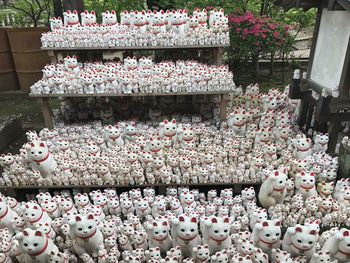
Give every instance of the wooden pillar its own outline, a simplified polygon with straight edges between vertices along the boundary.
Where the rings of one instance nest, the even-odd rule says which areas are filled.
[[[37,98],[38,103],[40,106],[43,116],[46,128],[53,129],[53,124],[51,111],[49,103],[48,98]]]
[[[61,17],[63,20],[63,16],[62,1],[60,0],[53,0],[54,13],[55,17]]]
[[[302,109],[300,111],[298,123],[301,130],[303,130],[303,128],[306,122],[307,114],[309,106],[309,102],[304,99],[306,98],[303,98],[301,102],[300,108]]]
[[[223,57],[224,49],[223,47],[219,47],[217,48],[212,48],[212,56],[213,64],[219,66],[223,64]]]
[[[308,133],[309,129],[311,128],[311,124],[312,118],[314,114],[314,108],[316,108],[312,105],[310,105],[308,110],[306,122],[305,132]]]
[[[54,64],[56,67],[58,60],[57,62],[57,58],[55,52],[56,51],[50,50],[48,51],[48,55],[52,64]]]
[[[63,8],[65,11],[70,10],[70,11],[77,10],[79,15],[81,13],[84,11],[84,7],[83,0],[63,0]]]
[[[328,151],[326,151],[330,154],[336,153],[335,152],[335,150],[339,135],[341,129],[341,125],[339,121],[337,120],[336,119],[333,123],[331,120],[329,125],[328,132],[329,136]]]
[[[220,114],[220,120],[221,122],[226,121],[227,112],[227,108],[229,99],[229,94],[222,94],[221,97]]]

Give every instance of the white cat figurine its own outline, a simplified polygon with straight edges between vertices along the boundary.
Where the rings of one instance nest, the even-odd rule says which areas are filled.
[[[100,230],[97,226],[92,214],[88,214],[87,216],[80,215],[76,215],[68,220],[69,228],[69,233],[73,240],[73,247],[75,251],[78,255],[83,255],[81,254],[87,253],[93,256],[93,257],[97,257],[98,253],[98,247],[103,244],[103,236]]]
[[[46,177],[52,174],[55,169],[57,168],[57,164],[53,156],[50,152],[48,147],[46,143],[38,141],[36,141],[28,144],[26,149],[27,149],[28,158],[30,161],[31,170],[40,171],[40,174],[44,177]]]
[[[205,220],[204,224],[203,233],[203,244],[208,244],[209,246],[210,253],[211,255],[221,250],[226,249],[231,245],[231,240],[229,236],[230,234],[230,227],[229,218],[227,217],[222,218],[213,216],[206,220]]]
[[[18,216],[16,212],[10,208],[6,202],[6,198],[5,200],[1,195],[0,198],[0,224],[1,228],[7,228],[10,232],[11,236],[12,235],[16,232],[15,231],[12,221],[13,223],[14,218]]]
[[[286,181],[288,177],[287,176],[284,172],[275,170],[272,175],[271,175],[265,180],[261,186],[258,197],[260,203],[263,207],[268,208],[277,204],[282,204],[286,195]]]
[[[24,254],[24,262],[29,263],[48,263],[48,255],[52,252],[58,253],[59,251],[57,247],[51,239],[47,237],[43,231],[39,230],[33,230],[29,228],[25,228],[23,232],[19,233],[15,236],[19,243],[19,247],[20,251]]]
[[[327,252],[329,252],[332,258],[332,260],[338,260],[338,262],[343,262],[341,263],[349,262],[350,260],[350,232],[348,229],[342,228],[333,235],[326,240],[322,248],[322,251]]]
[[[279,248],[280,246],[281,232],[281,224],[280,220],[276,219],[272,220],[265,220],[256,224],[253,229],[252,238],[256,247],[259,247],[263,251],[269,255],[271,255],[271,252],[273,248]]]
[[[180,246],[183,256],[186,257],[192,256],[192,252],[193,248],[201,244],[201,238],[198,231],[198,221],[196,217],[191,217],[184,215],[180,215],[172,221],[172,231],[171,231],[173,239],[172,240],[173,246]]]
[[[293,256],[297,256],[301,255],[306,256],[309,260],[315,252],[315,244],[318,238],[318,235],[316,230],[307,226],[302,225],[298,224],[296,226],[288,228],[286,233],[284,236],[282,243],[282,248]]]

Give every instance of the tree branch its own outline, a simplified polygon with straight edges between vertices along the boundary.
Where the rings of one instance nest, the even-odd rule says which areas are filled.
[[[45,8],[47,12],[47,25],[51,24],[49,23],[51,15],[50,2],[50,0],[49,1],[45,0],[44,1]]]
[[[25,4],[26,2],[29,6],[31,10],[32,16],[31,16],[35,25],[36,25],[37,21],[35,16],[35,12],[33,6],[33,4],[27,0],[25,0]]]
[[[26,10],[18,7],[13,4],[8,4],[8,8],[9,7],[22,12],[26,14],[32,18],[33,18],[33,15]]]
[[[39,7],[39,8],[42,12],[43,9],[39,0],[35,0],[35,1]]]

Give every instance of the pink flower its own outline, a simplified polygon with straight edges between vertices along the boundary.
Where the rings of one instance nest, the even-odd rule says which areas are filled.
[[[286,31],[288,31],[290,27],[287,25],[284,27],[285,32]]]
[[[273,35],[276,39],[277,38],[279,37],[279,33],[277,31],[273,33]]]
[[[240,32],[241,30],[241,29],[237,27],[236,30],[236,32]]]
[[[266,39],[266,34],[263,34],[261,35],[262,39]]]
[[[268,27],[272,30],[274,30],[278,27],[274,24],[269,24]]]
[[[260,30],[262,25],[260,24],[255,24],[253,28],[253,29],[258,30]]]

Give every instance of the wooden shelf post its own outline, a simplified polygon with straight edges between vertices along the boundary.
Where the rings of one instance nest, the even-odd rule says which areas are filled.
[[[218,48],[213,48],[212,51],[212,56],[213,64],[219,66],[223,65],[223,60],[224,48],[222,47],[216,47]]]
[[[50,129],[53,129],[52,113],[50,107],[49,102],[49,98],[45,98],[41,97],[42,98],[37,98],[37,101],[40,106],[43,116],[46,127]]]
[[[58,60],[57,62],[57,58],[54,50],[48,50],[48,55],[52,64],[54,64],[56,67]]]
[[[226,121],[227,114],[227,110],[229,99],[229,94],[222,94],[221,97],[220,114],[220,122]]]

